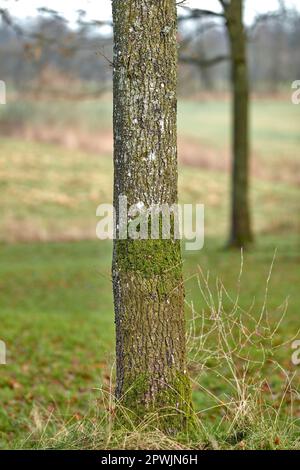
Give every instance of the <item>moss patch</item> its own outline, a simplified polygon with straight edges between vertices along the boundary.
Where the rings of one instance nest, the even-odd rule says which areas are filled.
[[[158,428],[171,435],[179,434],[177,432],[190,433],[196,431],[196,419],[192,403],[190,382],[187,375],[177,371],[172,373],[172,377],[168,380],[168,384],[155,394],[154,400],[148,398],[149,394],[150,388],[153,383],[149,374],[145,373],[140,374],[133,384],[123,388],[128,391],[126,391],[118,409],[116,423],[117,427],[122,426],[130,429],[142,423],[148,422],[150,427]]]
[[[174,278],[179,279],[181,278],[182,266],[180,242],[171,240],[118,240],[116,243],[116,249],[119,271],[132,272],[138,272],[147,278],[158,275],[162,275],[171,270],[172,270]]]

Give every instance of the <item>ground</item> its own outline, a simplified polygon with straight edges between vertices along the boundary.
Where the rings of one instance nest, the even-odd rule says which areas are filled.
[[[0,448],[35,446],[43,434],[50,433],[64,421],[80,422],[97,400],[99,408],[103,407],[101,387],[109,391],[114,355],[114,326],[110,278],[111,244],[95,240],[96,205],[112,200],[112,164],[109,148],[101,153],[77,144],[70,148],[57,143],[34,142],[30,137],[25,143],[22,127],[22,109],[20,111],[18,132],[6,132],[11,136],[1,137],[0,154],[1,218],[0,237],[0,338],[6,342],[8,353],[7,366],[1,366],[0,385],[1,408],[0,413]],[[298,126],[300,109],[283,100],[253,102],[253,145],[254,165],[251,195],[256,243],[244,256],[240,300],[241,307],[247,312],[252,307],[253,316],[258,317],[264,302],[268,275],[276,251],[273,271],[269,286],[267,310],[272,324],[280,318],[280,307],[288,297],[289,303],[287,313],[276,334],[275,343],[286,343],[275,354],[275,359],[299,381],[299,370],[291,362],[291,345],[299,326],[299,180],[299,163],[297,159],[300,136]],[[184,253],[184,275],[186,280],[187,302],[193,301],[196,311],[209,311],[195,277],[199,265],[205,274],[209,270],[212,289],[218,276],[232,297],[237,292],[241,253],[224,250],[228,231],[229,183],[228,162],[228,103],[195,103],[188,101],[180,104],[179,116],[181,159],[179,185],[181,201],[204,203],[206,208],[206,237],[204,250],[196,253]],[[196,365],[190,362],[190,372],[195,380],[193,387],[195,408],[212,427],[217,426],[222,418],[222,407],[212,409],[212,398],[199,386],[204,384],[215,395],[220,397],[227,392],[225,381],[204,375],[198,385]],[[266,370],[272,393],[272,406],[280,408],[285,379],[282,371],[272,369],[271,364]],[[102,135],[109,135],[109,102],[102,106]],[[293,418],[300,418],[299,394],[293,405]],[[276,436],[274,445],[280,446],[282,436]],[[98,131],[93,121],[87,132]],[[230,309],[230,302],[224,298],[224,309]],[[290,396],[284,408],[289,412]],[[91,114],[96,122],[97,108]],[[187,305],[187,320],[192,317]],[[195,157],[198,147],[200,165]],[[91,105],[84,104],[82,114]],[[8,110],[9,116],[14,116],[15,110]]]

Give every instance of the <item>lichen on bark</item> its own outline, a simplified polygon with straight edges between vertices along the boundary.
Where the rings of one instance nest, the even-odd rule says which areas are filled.
[[[177,202],[177,20],[175,0],[113,0],[114,44],[114,204],[118,220],[118,196],[126,195],[129,206],[140,202],[146,207],[165,204],[171,206]],[[116,329],[117,397],[138,421],[149,413],[168,414],[173,416],[161,421],[165,430],[174,433],[187,429],[192,421],[191,391],[186,366],[184,303],[184,292],[180,244],[171,233],[171,240],[119,240],[117,231],[117,238],[114,242],[113,263],[112,270]]]

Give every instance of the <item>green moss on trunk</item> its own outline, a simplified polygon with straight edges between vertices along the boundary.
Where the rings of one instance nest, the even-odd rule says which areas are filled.
[[[188,377],[180,372],[175,372],[173,376],[166,387],[161,389],[150,403],[142,398],[147,396],[148,391],[152,383],[152,377],[145,373],[136,378],[134,382],[128,387],[127,392],[122,401],[123,408],[121,407],[118,412],[118,422],[124,426],[129,430],[139,422],[149,418],[149,427],[155,427],[159,426],[170,435],[175,435],[179,433],[191,433],[197,429],[197,424],[194,411],[192,406],[190,381]]]

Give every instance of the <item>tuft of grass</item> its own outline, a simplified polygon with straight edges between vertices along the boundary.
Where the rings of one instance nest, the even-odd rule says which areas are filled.
[[[268,300],[272,269],[275,260],[274,256],[267,280],[262,303],[259,309],[254,304],[247,310],[240,305],[243,257],[235,295],[229,292],[219,278],[212,287],[209,277],[199,267],[196,277],[203,307],[201,312],[196,312],[193,302],[187,302],[190,312],[188,338],[189,369],[193,380],[194,395],[198,396],[196,403],[196,431],[191,435],[168,436],[160,430],[159,422],[163,409],[147,416],[137,425],[131,421],[129,411],[122,406],[122,402],[114,399],[114,374],[113,369],[106,384],[97,390],[98,398],[85,416],[80,418],[72,416],[68,420],[44,413],[36,407],[33,411],[32,419],[33,425],[31,435],[23,442],[22,447],[61,449],[128,449],[167,450],[204,449],[256,450],[300,449],[300,424],[297,415],[297,403],[299,399],[299,381],[295,371],[285,369],[276,353],[294,338],[288,338],[283,343],[279,333],[287,315],[288,305],[285,301],[280,308],[281,313],[277,319],[272,318],[268,309]],[[273,380],[278,376],[279,382]]]
[[[281,363],[278,351],[286,348],[300,333],[295,331],[295,337],[289,337],[282,341],[279,331],[287,314],[288,302],[286,301],[280,306],[278,319],[273,318],[268,307],[268,300],[271,275],[275,260],[274,256],[268,276],[262,303],[258,308],[254,301],[248,310],[240,305],[241,283],[243,268],[243,256],[237,283],[238,287],[235,296],[228,291],[221,280],[217,278],[214,287],[199,267],[197,277],[198,285],[205,305],[200,313],[196,312],[193,303],[188,304],[192,314],[189,336],[191,365],[195,377],[194,383],[205,406],[198,414],[201,422],[205,422],[207,414],[215,416],[213,429],[214,441],[223,447],[233,448],[238,447],[253,449],[274,449],[300,445],[299,435],[300,423],[296,413],[299,399],[299,379],[295,370],[285,369]],[[274,382],[275,376],[279,379],[278,383]]]

